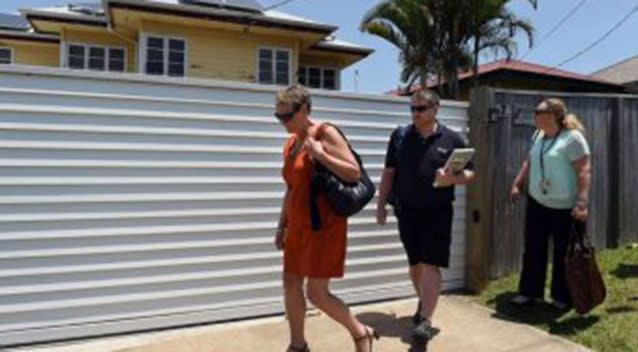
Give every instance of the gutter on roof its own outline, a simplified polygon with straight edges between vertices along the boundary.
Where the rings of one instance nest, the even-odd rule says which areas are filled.
[[[8,31],[0,30],[0,38],[14,40],[33,41],[54,43],[57,44],[59,43],[59,37],[50,35],[46,35],[28,32]]]
[[[156,13],[160,14],[173,15],[217,21],[234,23],[245,25],[254,25],[266,27],[302,31],[322,34],[327,35],[332,33],[338,29],[338,27],[327,25],[303,23],[287,20],[270,18],[262,15],[257,16],[249,13],[238,15],[221,10],[209,9],[195,11],[190,7],[182,6],[181,9],[176,6],[169,4],[158,3],[154,4],[146,3],[132,3],[127,1],[109,0],[105,0],[108,4],[109,8],[113,8]]]
[[[311,46],[311,49],[334,52],[339,53],[345,53],[364,56],[367,56],[374,52],[374,49],[364,48],[360,48],[343,46],[327,43],[320,43],[315,44]]]
[[[29,28],[23,27],[18,28],[9,26],[1,26],[0,24],[0,30],[12,31],[17,32],[26,32],[30,29]]]
[[[82,19],[74,19],[66,17],[60,17],[44,15],[35,15],[27,14],[26,16],[29,21],[36,20],[41,20],[59,22],[73,24],[78,24],[92,26],[102,27],[106,27],[106,22],[102,21],[93,21]]]
[[[100,27],[106,27],[107,23],[103,18],[96,18],[85,16],[79,16],[60,13],[49,12],[40,10],[24,9],[20,11],[25,17],[32,27],[37,30],[37,26],[34,25],[33,21],[40,20],[82,25]]]

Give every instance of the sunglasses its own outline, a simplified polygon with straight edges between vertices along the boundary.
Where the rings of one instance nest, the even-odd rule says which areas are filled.
[[[429,110],[436,106],[434,105],[423,105],[419,106],[415,105],[411,105],[410,107],[410,111],[413,113],[417,113],[415,112],[421,113]]]
[[[274,112],[274,116],[280,121],[280,123],[284,124],[288,122],[293,119],[294,115],[300,110],[303,105],[304,104],[294,104],[293,107],[292,111],[291,111],[287,113],[280,113]]]

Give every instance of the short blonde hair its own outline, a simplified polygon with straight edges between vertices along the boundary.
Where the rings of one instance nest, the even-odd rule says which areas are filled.
[[[279,90],[276,95],[276,105],[288,105],[294,108],[298,108],[305,104],[307,105],[308,113],[310,113],[311,109],[311,99],[310,95],[308,91],[303,85],[299,84],[294,84],[286,88]]]
[[[435,106],[439,106],[440,102],[440,97],[435,92],[428,90],[419,90],[412,94],[411,98],[412,102],[423,100],[427,102],[427,103]]]

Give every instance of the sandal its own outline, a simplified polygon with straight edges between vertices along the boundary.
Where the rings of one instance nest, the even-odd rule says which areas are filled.
[[[288,345],[290,346],[287,348],[286,352],[310,352],[310,350],[307,343],[300,347],[296,347],[292,345]]]
[[[380,339],[380,335],[374,328],[366,326],[366,334],[362,336],[355,338],[354,339],[355,345],[356,345],[360,342],[364,341],[368,341],[368,352],[372,352],[372,349],[374,340],[378,340]]]

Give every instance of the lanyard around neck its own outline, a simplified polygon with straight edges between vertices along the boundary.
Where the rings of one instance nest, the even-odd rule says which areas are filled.
[[[544,182],[545,180],[545,176],[544,157],[545,153],[549,151],[554,145],[559,136],[563,129],[559,129],[559,130],[554,137],[553,137],[551,142],[547,149],[545,149],[545,138],[543,135],[541,142],[541,146],[539,154],[540,154],[540,164],[542,181]]]

